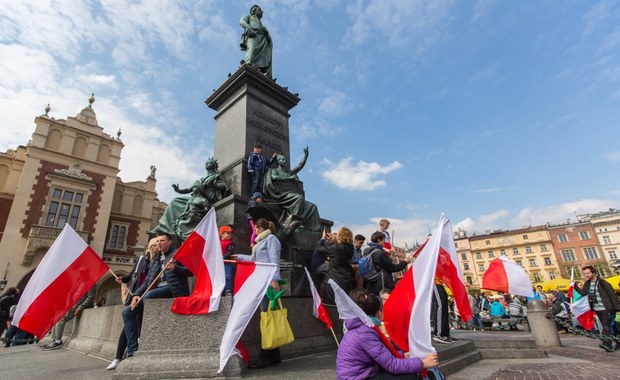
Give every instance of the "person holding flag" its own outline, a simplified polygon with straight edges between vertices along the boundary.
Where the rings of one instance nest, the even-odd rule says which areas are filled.
[[[157,247],[161,255],[159,261],[155,261],[149,267],[147,277],[143,284],[136,290],[129,306],[125,307],[122,313],[124,325],[124,330],[127,341],[127,357],[132,357],[134,353],[138,348],[138,316],[143,313],[143,305],[142,298],[146,299],[157,298],[173,298],[187,296],[190,294],[189,290],[188,277],[193,276],[192,272],[173,258],[176,252],[172,245],[172,238],[170,234],[162,233],[157,238]]]
[[[422,379],[418,374],[424,370],[438,365],[438,356],[436,352],[426,355],[424,359],[412,358],[407,354],[403,355],[399,352],[400,357],[394,355],[394,348],[386,338],[381,339],[380,332],[366,325],[361,318],[345,319],[347,331],[340,344],[337,354],[337,376],[338,380],[351,379],[381,379],[385,378],[414,379]],[[382,303],[379,297],[362,288],[355,288],[349,294],[351,300],[367,315],[375,326],[380,327],[382,318]]]
[[[276,293],[280,291],[280,266],[281,244],[277,237],[273,234],[276,230],[275,225],[262,217],[255,222],[256,243],[252,248],[252,255],[246,255],[238,254],[231,257],[240,261],[254,261],[260,263],[270,263],[276,265],[276,269],[272,278],[270,286]],[[267,350],[261,348],[261,350],[258,358],[250,360],[249,365],[250,368],[262,368],[273,364],[277,364],[281,362],[281,357],[279,348]],[[267,311],[270,302],[266,295],[265,295],[260,305],[261,312]]]
[[[612,332],[611,328],[612,322],[615,318],[615,313],[620,310],[620,302],[611,285],[606,281],[598,276],[595,268],[590,265],[582,267],[582,273],[585,280],[583,287],[579,287],[576,283],[574,286],[574,290],[583,296],[587,296],[590,307],[590,309],[594,311],[598,317],[602,326],[602,334],[601,339],[602,343],[599,347],[609,352],[613,352],[615,349],[612,344],[611,336]]]

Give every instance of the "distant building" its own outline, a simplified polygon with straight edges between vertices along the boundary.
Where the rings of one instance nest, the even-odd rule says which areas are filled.
[[[459,230],[454,233],[454,237],[457,253],[464,279],[476,291],[482,284],[482,278],[491,261],[502,255],[507,256],[525,269],[533,283],[560,278],[569,279],[572,267],[576,279],[582,279],[581,268],[591,264],[603,278],[620,273],[620,211],[613,209],[600,213],[578,215],[576,223],[568,220],[564,224],[535,226],[512,230],[487,231],[481,235],[468,236],[465,231]]]
[[[593,265],[603,277],[609,276],[611,272],[608,264],[601,252],[592,224],[586,221],[574,223],[569,221],[565,224],[557,225],[548,225],[549,232],[555,252],[556,258],[559,263],[562,277],[568,279],[571,277],[571,268],[574,269],[574,275],[576,279],[582,279],[581,268],[586,265]]]
[[[474,268],[469,271],[477,274],[479,284],[482,285],[482,278],[491,261],[502,255],[508,257],[524,268],[533,283],[540,282],[559,277],[560,269],[553,250],[553,246],[546,226],[534,226],[510,231],[490,231],[482,235],[468,237],[472,260]],[[463,244],[463,239],[459,239],[457,245],[457,251],[459,248],[459,244]],[[461,261],[464,251],[459,258]],[[464,267],[464,261],[461,266]]]
[[[157,200],[155,172],[153,167],[145,181],[123,183],[118,176],[122,150],[124,146],[120,138],[120,129],[116,137],[108,135],[98,124],[91,97],[88,105],[75,116],[57,120],[45,114],[35,118],[35,131],[27,145],[0,153],[0,277],[2,286],[18,286],[23,288],[51,245],[66,223],[71,225],[94,250],[100,254],[114,272],[124,274],[131,270],[136,252],[144,252],[148,237],[147,233],[163,213],[166,204]],[[109,272],[100,281],[99,296],[104,295],[106,290],[116,286]]]

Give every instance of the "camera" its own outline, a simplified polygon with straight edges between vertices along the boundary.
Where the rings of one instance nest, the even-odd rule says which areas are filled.
[[[590,305],[592,305],[596,304],[597,300],[596,295],[595,293],[589,293],[588,296],[588,300]]]

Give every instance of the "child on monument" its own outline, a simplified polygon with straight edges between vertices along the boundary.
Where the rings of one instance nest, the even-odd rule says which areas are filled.
[[[232,239],[232,235],[235,231],[229,226],[224,226],[219,229],[220,241],[223,256],[224,260],[232,260],[232,256],[234,252],[235,245]],[[225,296],[233,296],[233,264],[229,263],[224,264],[226,282],[225,283]]]

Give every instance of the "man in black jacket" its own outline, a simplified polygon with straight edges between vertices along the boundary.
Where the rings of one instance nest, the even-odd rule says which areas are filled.
[[[611,285],[606,281],[598,276],[594,266],[583,266],[582,271],[585,281],[584,285],[582,288],[577,285],[573,288],[583,296],[587,296],[590,304],[590,308],[597,314],[602,326],[602,343],[599,347],[609,352],[613,352],[615,349],[610,338],[612,334],[611,329],[611,324],[615,317],[616,311],[620,311],[620,301],[616,295]]]
[[[393,262],[390,255],[383,248],[383,244],[385,240],[384,232],[378,231],[371,235],[371,241],[365,251],[363,256],[370,254],[372,255],[372,261],[380,275],[376,281],[368,283],[368,291],[377,295],[384,289],[389,289],[391,290],[396,286],[393,278],[393,273],[401,271],[406,268],[410,260],[406,259],[403,261]]]
[[[157,246],[160,252],[160,261],[152,263],[149,267],[147,277],[143,284],[136,290],[129,306],[125,307],[122,313],[124,324],[124,329],[127,340],[127,356],[131,357],[138,348],[138,342],[137,338],[138,332],[137,319],[137,315],[143,313],[143,303],[140,296],[144,295],[143,299],[162,298],[173,298],[190,295],[189,289],[188,278],[193,275],[187,268],[173,258],[176,251],[172,246],[172,237],[166,233],[161,233],[157,238]],[[163,273],[159,274],[164,267]]]

